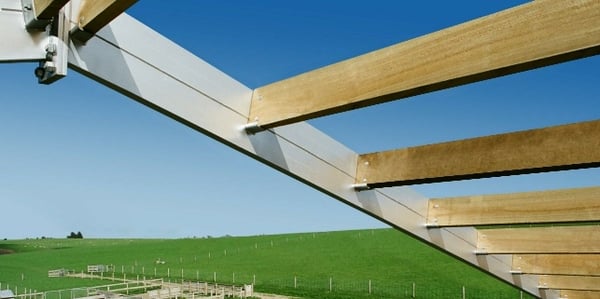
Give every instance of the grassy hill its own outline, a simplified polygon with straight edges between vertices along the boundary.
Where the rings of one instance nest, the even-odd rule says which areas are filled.
[[[13,290],[16,285],[20,289],[51,290],[98,284],[98,281],[47,277],[47,270],[63,268],[84,271],[88,265],[101,264],[113,264],[115,277],[140,278],[162,277],[169,280],[188,280],[213,281],[216,275],[217,282],[231,284],[255,283],[256,291],[302,296],[309,298],[409,298],[415,288],[417,298],[461,298],[463,285],[469,298],[520,298],[519,291],[407,236],[392,229],[346,231],[243,237],[200,238],[196,239],[59,239],[0,241],[0,249],[14,253],[0,255],[0,281],[3,289],[8,284]],[[157,259],[165,263],[156,263]]]

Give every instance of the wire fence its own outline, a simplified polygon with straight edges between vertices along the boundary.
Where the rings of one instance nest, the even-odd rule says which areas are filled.
[[[157,278],[163,278],[166,282],[181,283],[188,281],[195,281],[228,284],[249,284],[254,285],[255,289],[262,292],[321,298],[408,298],[451,298],[476,299],[480,298],[491,299],[527,299],[535,297],[516,289],[506,288],[501,291],[494,291],[483,288],[475,288],[471,286],[455,285],[450,287],[437,284],[416,283],[409,281],[396,281],[369,279],[343,280],[331,276],[311,277],[304,277],[293,275],[278,278],[266,277],[252,273],[242,272],[235,272],[227,273],[212,271],[204,271],[180,268],[171,268],[161,269],[153,268],[149,271],[142,267],[138,267],[139,272],[133,267],[118,266],[114,268],[113,272],[95,274],[97,278],[109,279],[143,280]],[[119,273],[119,269],[126,271]]]
[[[124,266],[112,266],[112,271],[95,273],[91,276],[86,274],[85,279],[98,279],[116,281],[144,281],[154,279],[162,279],[168,283],[203,282],[224,284],[253,285],[255,290],[261,292],[312,298],[351,299],[371,298],[390,299],[419,298],[496,299],[529,299],[534,297],[517,289],[505,288],[500,291],[494,291],[481,287],[457,285],[450,286],[439,284],[416,283],[409,281],[397,281],[370,279],[359,279],[347,280],[336,278],[332,276],[306,277],[291,275],[276,278],[244,272],[230,272],[230,273],[166,267],[153,267],[149,268],[132,266],[128,267]],[[41,298],[35,295],[32,290],[22,289],[18,290],[14,285],[15,293],[30,293],[29,297],[19,297],[23,299],[73,299],[85,296],[85,288],[68,290],[45,292],[45,296]],[[86,273],[79,270],[81,274]]]

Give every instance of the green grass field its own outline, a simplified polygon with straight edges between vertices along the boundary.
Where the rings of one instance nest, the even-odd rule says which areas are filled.
[[[519,291],[479,271],[392,229],[367,230],[242,237],[155,240],[147,239],[59,239],[0,241],[0,249],[11,250],[15,253],[0,255],[0,287],[41,290],[54,290],[101,284],[107,281],[47,277],[47,270],[65,268],[80,272],[86,270],[87,265],[108,264],[114,265],[115,277],[148,278],[160,277],[173,281],[183,279],[214,282],[215,275],[218,283],[254,284],[256,291],[301,296],[309,298],[411,298],[414,283],[417,298],[461,298],[463,285],[468,298],[520,298]],[[166,263],[157,265],[158,258]],[[372,286],[369,295],[369,281]]]

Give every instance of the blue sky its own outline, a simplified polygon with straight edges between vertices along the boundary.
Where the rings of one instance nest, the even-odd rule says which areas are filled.
[[[0,229],[0,238],[63,237],[72,231],[80,231],[87,237],[170,237],[244,235],[381,227],[385,225],[190,129],[72,71],[66,78],[50,86],[38,85],[32,73],[35,64],[0,64],[2,96],[0,114],[0,201],[3,223]],[[525,1],[300,1],[187,1],[173,3],[162,1],[140,1],[127,12],[246,85],[253,88],[344,59],[454,25],[519,4]],[[600,56],[576,61],[309,121],[358,153],[370,152],[595,119],[600,119]],[[582,170],[414,186],[418,191],[431,197],[526,191],[599,185],[600,173],[597,169]]]

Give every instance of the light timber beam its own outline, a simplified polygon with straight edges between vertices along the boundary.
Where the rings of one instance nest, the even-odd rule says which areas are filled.
[[[600,2],[596,0],[542,0],[526,4],[411,40],[258,88],[254,92],[249,120],[264,128],[274,127],[329,114],[340,112],[496,77],[593,55],[600,53]]]
[[[600,166],[600,120],[592,121],[525,131],[469,139],[360,155],[358,163],[357,183],[366,183],[372,187],[384,187],[398,185],[403,185],[489,177],[591,167]]]
[[[137,2],[139,0],[82,0],[77,21],[77,27],[73,32],[74,38],[84,41],[86,41],[128,8]]]
[[[69,0],[33,0],[35,13],[37,18],[42,19],[49,19],[55,17],[58,13],[61,8],[66,5]]]
[[[596,254],[517,254],[513,255],[512,266],[512,271],[519,272],[525,274],[552,275],[600,276],[600,255]]]
[[[461,226],[507,224],[546,223],[600,221],[600,187],[584,188],[505,194],[430,199],[428,210],[428,223],[433,226]]]
[[[478,231],[478,249],[479,253],[499,254],[522,253],[600,253],[600,226],[564,226],[562,227],[545,227],[523,228],[485,229]]]
[[[565,290],[581,290],[596,291],[600,291],[600,276],[579,276],[545,275],[538,276],[541,289],[542,288]]]
[[[563,299],[600,299],[600,292],[594,291],[579,291],[565,290],[560,292],[560,298]]]

